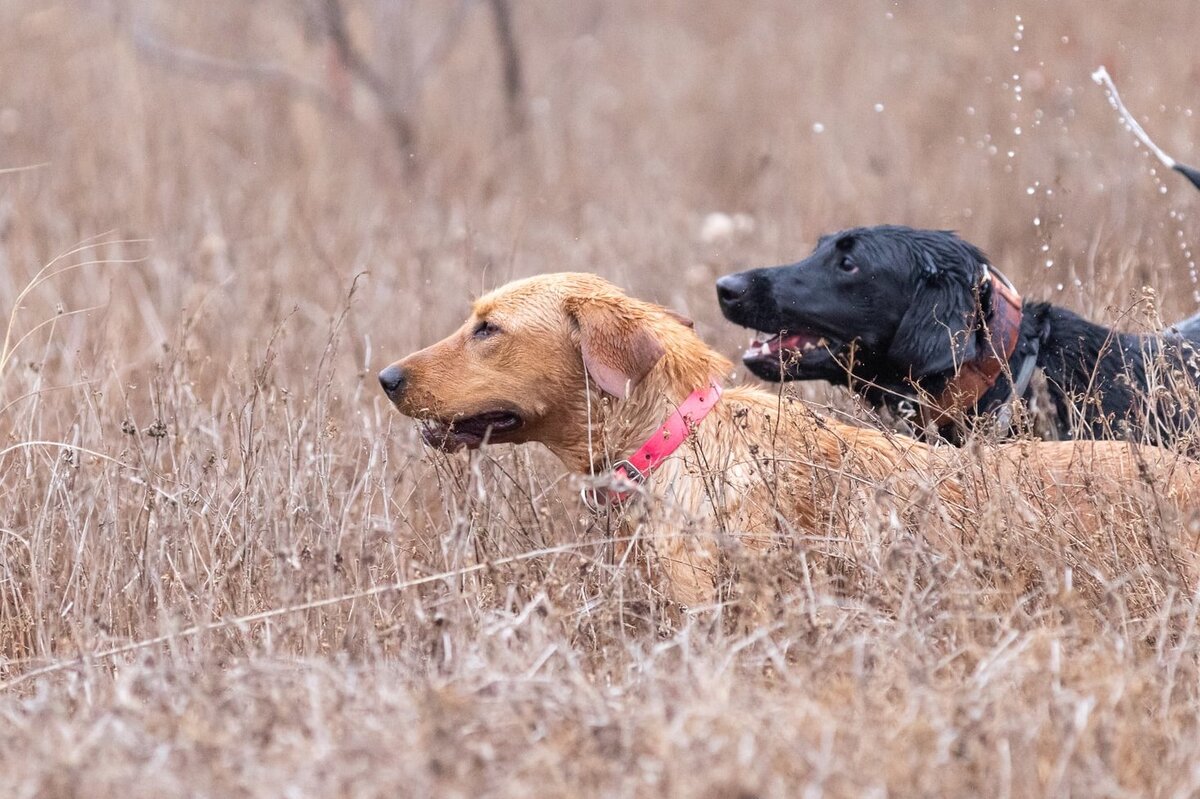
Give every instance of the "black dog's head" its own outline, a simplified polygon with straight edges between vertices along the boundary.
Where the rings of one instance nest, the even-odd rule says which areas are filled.
[[[723,313],[731,322],[762,332],[742,358],[755,375],[768,380],[813,380],[844,381],[853,355],[855,374],[870,379],[915,379],[950,370],[975,356],[978,344],[973,322],[977,303],[976,292],[987,258],[980,250],[949,232],[920,230],[896,226],[851,229],[822,237],[810,257],[795,264],[737,272],[717,280],[717,294]]]

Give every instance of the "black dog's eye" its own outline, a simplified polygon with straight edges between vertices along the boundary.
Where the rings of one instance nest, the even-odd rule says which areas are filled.
[[[838,263],[839,269],[844,272],[850,274],[857,272],[859,268],[852,258],[848,256],[844,256]]]
[[[486,320],[482,320],[476,326],[472,332],[473,337],[480,339],[488,338],[500,332],[500,328],[496,325]]]

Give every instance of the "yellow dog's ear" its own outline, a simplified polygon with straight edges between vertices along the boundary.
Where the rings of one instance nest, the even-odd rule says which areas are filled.
[[[640,383],[665,353],[664,347],[654,332],[652,319],[645,309],[631,305],[627,299],[589,298],[568,299],[567,311],[578,327],[583,364],[590,378],[606,393],[620,399],[627,398],[631,390]]]
[[[694,328],[694,321],[690,318],[678,312],[668,308],[663,307],[661,310],[669,317],[688,328]]]

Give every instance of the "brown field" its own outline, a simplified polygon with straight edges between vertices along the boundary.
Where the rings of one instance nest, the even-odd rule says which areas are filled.
[[[513,24],[524,87],[508,104],[489,2],[347,0],[346,34],[383,89],[341,68],[316,1],[6,0],[0,6],[0,279],[0,312],[11,317],[0,359],[0,790],[11,797],[274,796],[1194,796],[1200,789],[1200,601],[1147,567],[1100,568],[1105,551],[1067,551],[1049,513],[1015,524],[985,515],[957,558],[934,558],[903,528],[834,586],[793,555],[744,565],[726,604],[683,615],[601,556],[604,528],[591,521],[557,464],[536,447],[434,457],[386,402],[373,376],[382,365],[452,330],[476,293],[520,275],[591,270],[693,317],[705,338],[735,356],[746,337],[719,317],[711,281],[728,270],[797,259],[833,228],[888,222],[956,229],[985,249],[1026,291],[1131,329],[1148,323],[1147,305],[1169,321],[1197,310],[1188,245],[1200,245],[1200,196],[1137,150],[1088,75],[1103,62],[1157,142],[1185,162],[1200,163],[1200,75],[1193,3],[687,2],[513,1]],[[708,213],[747,214],[753,226],[710,242],[699,235]],[[851,407],[840,389],[799,387],[814,402]],[[739,607],[747,591],[767,609],[751,619]],[[1111,529],[1112,537],[1154,536],[1154,529]]]

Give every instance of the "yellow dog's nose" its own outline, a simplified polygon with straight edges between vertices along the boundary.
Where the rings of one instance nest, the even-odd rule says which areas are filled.
[[[395,400],[403,394],[406,382],[406,374],[404,369],[396,364],[392,364],[384,369],[377,375],[381,386],[390,399]]]

